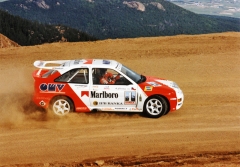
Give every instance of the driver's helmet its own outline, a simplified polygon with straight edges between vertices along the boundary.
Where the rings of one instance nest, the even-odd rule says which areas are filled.
[[[107,70],[106,68],[101,68],[100,71],[101,75],[105,74]]]

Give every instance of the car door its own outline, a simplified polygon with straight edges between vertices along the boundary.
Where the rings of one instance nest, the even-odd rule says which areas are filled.
[[[93,73],[93,77],[95,81],[90,89],[90,103],[91,107],[96,108],[103,110],[110,111],[124,111],[129,110],[132,108],[136,108],[137,102],[137,89],[138,89],[137,85],[131,82],[122,75],[120,75],[119,79],[117,79],[114,83],[112,82],[108,84],[102,84],[98,81],[95,80],[100,80],[99,76],[96,76],[96,74],[94,71],[97,71],[97,69],[93,69]],[[115,70],[111,69],[107,69],[107,72],[112,73],[114,77],[115,78],[120,73]]]
[[[69,75],[67,81],[69,85],[73,91],[71,95],[70,95],[73,101],[74,101],[75,109],[77,111],[90,111],[89,105],[89,89],[90,85],[89,78],[89,69],[87,68],[77,68],[69,71],[70,74]]]

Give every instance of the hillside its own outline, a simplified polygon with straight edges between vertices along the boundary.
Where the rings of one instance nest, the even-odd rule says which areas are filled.
[[[186,35],[144,38],[105,40],[90,42],[75,42],[55,43],[33,46],[24,46],[12,48],[0,48],[0,56],[1,60],[0,73],[1,77],[0,84],[0,167],[56,167],[60,166],[71,167],[154,167],[170,167],[175,166],[198,167],[202,166],[207,167],[239,167],[240,159],[240,123],[240,114],[239,110],[240,98],[240,83],[239,79],[240,67],[240,33],[229,32],[223,33],[196,35]],[[36,69],[33,65],[34,60],[43,60],[84,59],[87,58],[100,58],[117,60],[140,74],[164,78],[175,81],[183,91],[185,98],[183,106],[180,110],[168,114],[158,119],[151,119],[144,117],[139,114],[99,112],[95,113],[72,113],[67,117],[55,119],[31,103],[34,88],[33,83],[32,72]]]
[[[1,34],[0,35],[0,48],[16,47],[20,46],[15,42],[11,40],[5,36]]]
[[[46,43],[59,42],[63,42],[92,41],[97,39],[85,33],[75,29],[60,25],[52,25],[42,24],[38,22],[35,21],[35,22],[20,18],[19,16],[15,16],[11,15],[8,13],[0,10],[0,33],[6,36],[13,41],[23,46],[34,45],[35,45]]]
[[[239,22],[240,24],[240,19],[227,18],[221,19],[222,18],[216,19],[217,18],[196,14],[186,10],[170,2],[163,0],[141,0],[135,1],[113,0],[103,0],[99,1],[89,0],[33,0],[30,1],[26,0],[12,0],[0,3],[0,8],[14,15],[31,20],[49,24],[59,24],[68,26],[85,32],[100,39],[115,38],[124,38],[141,37],[160,36],[182,34],[203,34],[217,32],[236,31],[240,31]]]

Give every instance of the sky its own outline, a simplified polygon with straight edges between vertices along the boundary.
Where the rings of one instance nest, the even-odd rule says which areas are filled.
[[[218,15],[223,16],[227,16],[240,18],[240,0],[200,0],[167,0],[174,3],[186,9],[196,13],[203,14]],[[0,2],[6,1],[8,0],[0,0]],[[127,0],[130,1],[134,1],[132,0]],[[136,1],[138,0],[134,0]]]

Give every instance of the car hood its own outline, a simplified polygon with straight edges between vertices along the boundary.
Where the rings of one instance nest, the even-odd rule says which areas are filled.
[[[155,89],[161,89],[165,87],[166,89],[166,87],[174,89],[179,88],[177,84],[175,82],[168,80],[156,77],[148,76],[146,76],[146,81],[138,85],[141,87],[145,87],[144,88],[148,87],[150,89],[154,88]]]
[[[147,76],[146,79],[145,84],[149,84],[147,85],[155,87],[159,86],[163,86],[164,85],[169,87],[173,87],[173,83],[175,82],[168,80],[164,79],[155,77]]]

